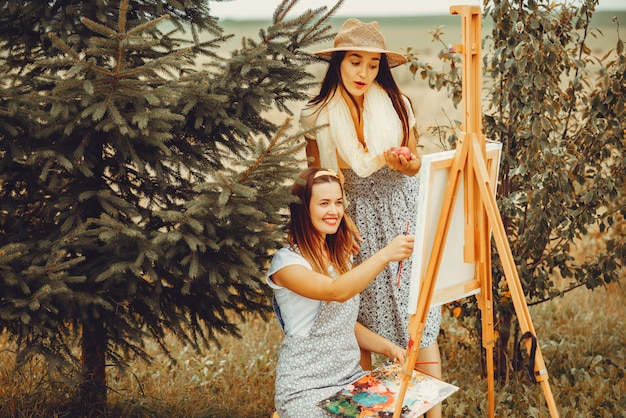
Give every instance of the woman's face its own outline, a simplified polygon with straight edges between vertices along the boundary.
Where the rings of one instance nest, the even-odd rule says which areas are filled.
[[[336,233],[344,214],[343,197],[341,186],[336,182],[329,183],[320,183],[313,185],[312,190],[311,198],[309,206],[310,216],[313,226],[324,238],[326,235]]]
[[[363,96],[375,79],[378,73],[382,54],[362,51],[348,51],[342,61],[340,67],[340,72],[343,84],[346,90],[355,97]]]

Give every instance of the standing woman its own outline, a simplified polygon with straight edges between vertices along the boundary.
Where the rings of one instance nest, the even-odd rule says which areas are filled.
[[[360,250],[355,259],[357,265],[367,259],[399,233],[404,233],[416,217],[419,181],[416,176],[421,166],[415,134],[415,120],[410,100],[402,94],[393,77],[390,68],[406,63],[406,59],[400,54],[387,50],[385,40],[377,22],[365,23],[351,17],[340,27],[332,47],[315,54],[330,63],[318,93],[301,112],[300,126],[307,132],[318,126],[327,125],[307,135],[307,153],[311,166],[321,166],[341,171],[348,203],[347,213],[354,221],[361,237]],[[411,260],[406,260],[398,280],[397,266],[388,266],[361,294],[359,322],[374,332],[404,347],[408,346],[408,305],[411,271]],[[440,355],[437,340],[441,319],[440,308],[432,308],[429,313],[422,338],[418,361],[437,364],[423,364],[421,368],[436,376],[441,377]],[[362,351],[362,366],[371,369],[371,355],[365,347]],[[393,149],[402,146],[408,147],[411,153],[408,157]],[[429,417],[441,416],[441,406],[429,410]]]
[[[333,417],[317,404],[367,373],[360,366],[360,346],[404,362],[405,349],[379,336],[357,323],[360,292],[391,262],[404,260],[412,254],[414,236],[399,235],[357,267],[352,269],[350,255],[353,243],[353,236],[346,223],[343,204],[345,198],[337,173],[324,169],[310,168],[303,172],[292,188],[292,193],[298,200],[290,205],[291,216],[289,226],[288,245],[275,252],[268,271],[267,283],[274,291],[274,309],[285,334],[279,350],[275,388],[275,405],[280,418]]]

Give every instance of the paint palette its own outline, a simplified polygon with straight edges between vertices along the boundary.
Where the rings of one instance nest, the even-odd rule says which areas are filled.
[[[341,391],[319,403],[318,406],[337,416],[353,418],[372,417],[389,418],[393,416],[397,397],[402,381],[402,364],[387,362],[378,367],[369,374],[364,376],[346,387]],[[400,416],[404,418],[420,417],[427,411],[458,390],[459,388],[415,369],[409,382]]]

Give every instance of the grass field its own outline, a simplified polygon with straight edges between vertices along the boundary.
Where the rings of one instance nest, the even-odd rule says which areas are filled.
[[[241,324],[242,338],[222,337],[219,345],[199,354],[178,343],[172,335],[168,339],[168,345],[174,354],[174,361],[161,353],[156,343],[145,341],[154,358],[150,365],[138,360],[131,363],[129,370],[123,372],[112,367],[108,369],[110,417],[197,418],[270,417],[273,410],[274,369],[282,334],[275,318],[263,319],[251,314],[246,322]],[[584,417],[603,418],[626,417],[626,290],[621,282],[593,291],[580,288],[556,300],[531,308],[531,314],[550,377],[550,384],[562,418]],[[14,349],[5,335],[0,335],[0,417],[23,418],[74,417],[63,408],[73,390],[65,376],[50,372],[41,361],[34,360],[18,373],[14,369]],[[439,341],[443,358],[444,379],[460,387],[459,391],[444,402],[445,417],[486,417],[487,385],[481,366],[481,349],[474,331],[445,312]],[[428,30],[443,24],[451,42],[459,42],[459,18],[451,16],[378,19],[391,49],[401,50],[411,45],[426,60],[433,60],[440,46],[431,44]],[[541,387],[527,383],[523,372],[509,370],[507,379],[496,386],[496,417],[549,417]],[[449,116],[459,117],[443,93],[431,92],[424,82],[413,80],[407,70],[396,72],[397,80],[413,101],[421,127],[437,124]],[[614,30],[609,19],[616,13],[598,13],[594,21],[607,37],[595,39],[591,47],[595,52],[614,46]],[[263,24],[258,22],[225,22],[226,31],[237,34],[235,42],[242,36],[253,36]],[[626,13],[619,13],[620,22],[626,22]],[[303,104],[294,102],[293,108],[296,112]],[[334,24],[340,25],[343,19],[337,19]],[[424,132],[422,140],[429,140]]]
[[[131,411],[136,411],[138,401],[147,416],[190,417],[269,417],[273,409],[273,371],[282,334],[274,318],[267,321],[251,317],[251,321],[243,325],[244,339],[222,338],[223,347],[198,355],[181,346],[179,364],[175,365],[155,351],[155,363],[151,366],[137,364],[134,368],[136,375],[117,378],[111,400]],[[626,290],[617,283],[594,292],[580,289],[552,302],[531,308],[531,315],[551,379],[550,384],[562,417],[619,417],[619,411],[626,411],[626,320]],[[481,353],[475,333],[456,321],[445,310],[442,332],[439,340],[443,357],[444,379],[460,387],[459,391],[444,403],[446,417],[485,417],[487,386],[481,365]],[[497,417],[549,417],[541,387],[526,382],[524,373],[510,370],[507,381],[496,386]],[[143,381],[142,394],[137,381]]]
[[[147,345],[153,353],[152,365],[136,360],[125,374],[115,369],[108,369],[110,417],[203,418],[270,417],[273,410],[274,369],[282,334],[275,318],[264,320],[253,315],[241,327],[244,338],[222,337],[220,346],[199,354],[169,338],[169,345],[175,354],[176,363],[160,353],[155,343],[148,341]],[[605,288],[592,291],[580,288],[561,298],[529,309],[550,377],[549,383],[561,417],[613,418],[626,416],[626,289],[617,282]],[[444,417],[486,417],[487,383],[481,367],[481,350],[474,331],[453,318],[444,310],[442,332],[439,338],[445,380],[459,386],[460,390],[444,402]],[[13,371],[13,353],[4,336],[0,338],[0,346],[5,347],[0,353],[0,417],[26,418],[73,417],[70,413],[60,412],[71,388],[62,381],[60,376],[48,373],[41,363],[35,362],[18,374]],[[506,381],[495,384],[496,417],[549,417],[541,386],[528,383],[523,371],[509,370]]]

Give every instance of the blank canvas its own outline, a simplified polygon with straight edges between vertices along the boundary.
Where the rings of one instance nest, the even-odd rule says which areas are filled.
[[[422,156],[422,166],[420,170],[420,189],[418,195],[418,210],[415,222],[415,247],[412,259],[412,272],[409,305],[409,314],[416,314],[421,283],[424,278],[432,250],[440,212],[448,183],[449,173],[455,154],[455,150],[436,152]],[[437,306],[475,294],[480,291],[480,284],[475,274],[475,263],[464,263],[464,194],[463,179],[461,175],[450,224],[430,306]],[[495,192],[502,145],[497,142],[486,142],[487,167],[491,184]]]

